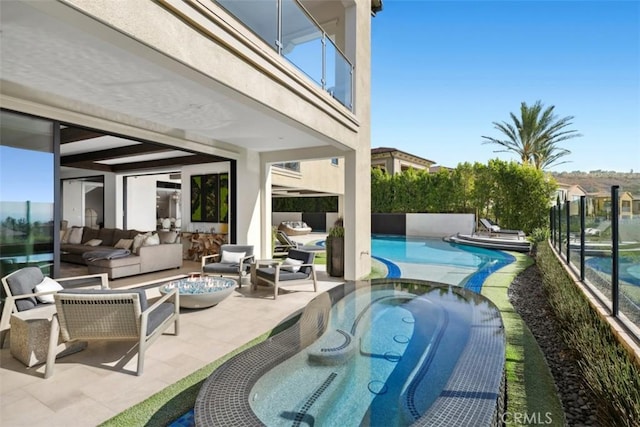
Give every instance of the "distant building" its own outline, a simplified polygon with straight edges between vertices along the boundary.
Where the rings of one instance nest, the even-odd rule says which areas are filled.
[[[371,149],[371,167],[381,169],[391,174],[398,174],[410,168],[418,170],[425,170],[429,171],[431,167],[435,162],[394,148],[382,147]]]

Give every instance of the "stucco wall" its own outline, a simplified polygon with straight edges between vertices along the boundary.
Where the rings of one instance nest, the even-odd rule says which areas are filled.
[[[438,214],[418,213],[416,214],[407,214],[406,221],[406,236],[443,237],[458,233],[465,234],[471,234],[475,228],[475,214]]]

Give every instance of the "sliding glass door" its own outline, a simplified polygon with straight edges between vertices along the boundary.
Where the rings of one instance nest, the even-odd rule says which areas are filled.
[[[20,268],[31,265],[39,266],[45,274],[54,276],[57,256],[54,254],[58,245],[54,245],[54,239],[59,237],[58,220],[55,210],[57,171],[54,138],[54,122],[30,117],[0,110],[0,277]]]

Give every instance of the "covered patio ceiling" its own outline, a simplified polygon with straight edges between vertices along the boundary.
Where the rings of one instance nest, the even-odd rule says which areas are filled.
[[[147,171],[170,170],[178,170],[181,166],[193,164],[210,163],[229,160],[221,157],[191,152],[161,145],[137,141],[71,126],[62,127],[60,134],[60,149],[61,167],[76,168],[115,173],[127,173]]]
[[[4,100],[28,100],[51,108],[114,119],[170,137],[198,142],[192,148],[202,147],[208,153],[239,153],[246,149],[255,151],[288,150],[335,145],[336,143],[267,107],[174,60],[128,36],[91,18],[63,2],[33,2],[12,1],[3,3],[0,16],[2,60],[0,64],[0,83]],[[94,154],[96,159],[73,157],[66,159],[70,163],[90,161],[96,166],[103,168],[107,165]],[[87,143],[93,138],[73,141]],[[150,151],[149,144],[131,144],[143,146]]]

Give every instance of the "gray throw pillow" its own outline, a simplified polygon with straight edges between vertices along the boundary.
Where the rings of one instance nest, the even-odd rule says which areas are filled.
[[[35,293],[34,292],[35,286],[42,282],[44,278],[44,276],[39,268],[35,267],[26,267],[6,278],[12,295],[15,296]],[[18,311],[24,311],[34,308],[38,303],[35,297],[32,297],[16,300],[16,306]]]

